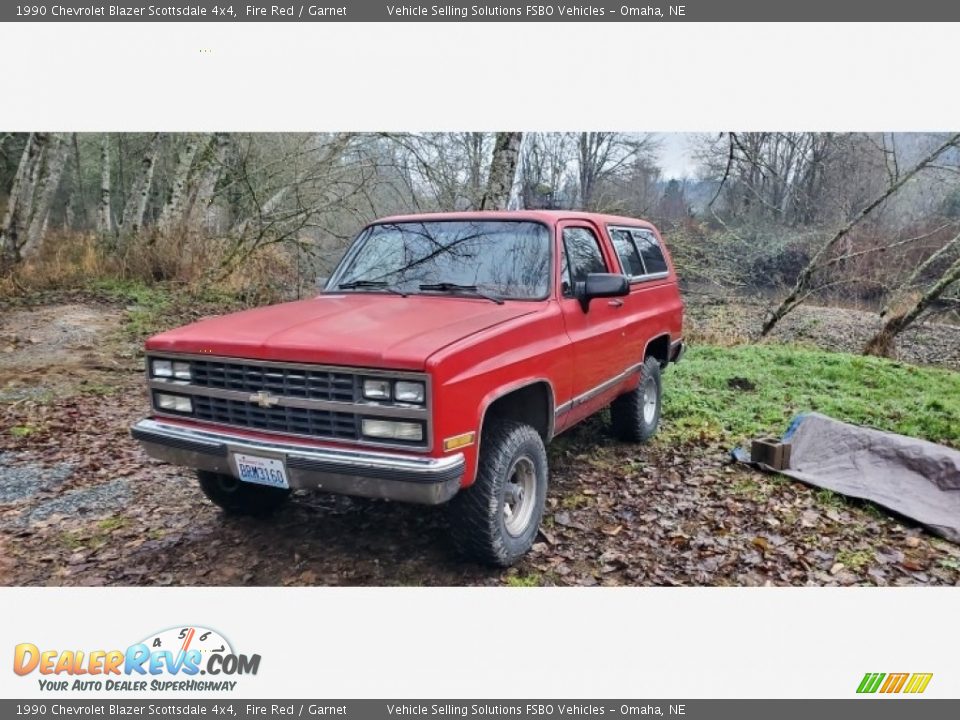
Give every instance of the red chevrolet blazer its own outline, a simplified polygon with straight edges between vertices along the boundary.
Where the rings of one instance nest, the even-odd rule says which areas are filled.
[[[479,560],[503,566],[514,562],[532,546],[544,509],[548,478],[546,442],[609,404],[614,432],[623,440],[643,442],[656,432],[661,408],[661,371],[683,355],[682,304],[671,259],[655,226],[633,218],[564,211],[515,211],[411,215],[380,219],[362,230],[319,295],[313,298],[211,318],[154,336],[145,344],[152,415],[134,426],[132,432],[152,457],[196,469],[202,489],[212,501],[228,512],[265,515],[286,500],[292,487],[426,504],[449,503],[451,532],[461,546]]]

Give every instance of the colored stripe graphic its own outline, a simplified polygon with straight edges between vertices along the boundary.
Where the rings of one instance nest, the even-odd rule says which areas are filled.
[[[909,677],[909,673],[890,673],[880,689],[880,693],[899,693]]]
[[[933,675],[932,673],[914,673],[911,678],[904,692],[907,693],[923,693],[931,680]]]
[[[885,676],[885,673],[866,673],[859,686],[857,689],[857,693],[872,693],[876,692]]]
[[[932,679],[934,673],[892,673],[888,674],[882,673],[865,673],[856,691],[859,694],[872,694],[878,692],[882,694],[896,694],[901,693],[918,694],[924,692]]]

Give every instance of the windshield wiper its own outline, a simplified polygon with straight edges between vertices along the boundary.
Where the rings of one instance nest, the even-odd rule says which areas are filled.
[[[356,280],[343,283],[339,283],[337,287],[339,289],[381,288],[386,291],[406,298],[408,294],[391,285],[385,281],[369,280]]]
[[[500,305],[504,304],[504,300],[498,297],[482,291],[476,285],[469,285],[447,282],[439,282],[437,283],[423,283],[419,285],[419,290],[459,293],[474,295],[491,301]]]

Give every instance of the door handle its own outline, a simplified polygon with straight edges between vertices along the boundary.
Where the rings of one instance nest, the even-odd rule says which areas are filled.
[[[623,306],[624,302],[618,299],[615,299],[608,301],[608,306],[615,308],[619,308]]]

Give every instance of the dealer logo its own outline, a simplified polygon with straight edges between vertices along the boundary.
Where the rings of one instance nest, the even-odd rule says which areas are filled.
[[[151,690],[174,691],[230,691],[236,688],[238,676],[256,675],[260,667],[261,655],[237,653],[231,642],[216,630],[200,626],[179,626],[154,633],[122,649],[42,649],[35,644],[27,642],[15,645],[13,669],[18,676],[38,675],[39,689],[46,691],[140,691]]]
[[[860,683],[856,691],[859,694],[897,694],[901,693],[908,694],[920,694],[924,692],[933,677],[933,673],[866,673]]]

